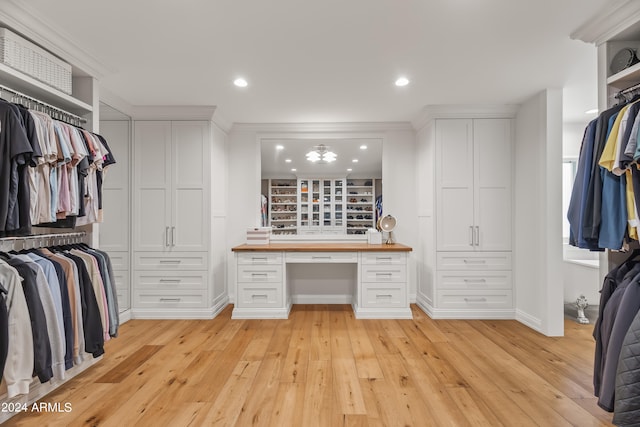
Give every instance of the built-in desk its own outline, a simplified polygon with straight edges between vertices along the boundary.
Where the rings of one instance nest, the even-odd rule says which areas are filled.
[[[296,263],[353,264],[357,265],[357,279],[352,304],[356,318],[412,318],[409,303],[407,285],[407,253],[413,249],[401,244],[333,243],[295,243],[274,243],[267,245],[242,245],[232,248],[236,261],[236,302],[232,314],[232,318],[287,318],[291,308],[292,302],[290,290],[287,284],[287,265]]]

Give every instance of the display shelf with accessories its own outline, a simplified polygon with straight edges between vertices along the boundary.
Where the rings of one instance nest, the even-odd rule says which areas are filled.
[[[297,215],[298,209],[298,202],[297,181],[294,177],[293,179],[271,179],[269,182],[269,224],[272,228],[272,234],[277,235],[284,235],[297,234],[297,225],[298,219]]]
[[[347,191],[346,197],[346,226],[347,234],[365,234],[368,228],[375,228],[375,179],[347,179],[347,183],[346,187]]]

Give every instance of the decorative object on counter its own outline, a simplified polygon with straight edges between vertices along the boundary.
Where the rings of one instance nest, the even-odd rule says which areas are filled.
[[[587,300],[585,296],[581,294],[576,301],[576,306],[578,311],[577,318],[578,323],[584,324],[588,324],[589,323],[589,319],[585,316],[585,310],[588,306],[588,304]]]
[[[255,227],[253,228],[248,228],[246,234],[246,243],[250,245],[268,245],[270,241],[271,229],[270,227]]]
[[[379,228],[380,230],[388,233],[387,238],[385,242],[387,244],[394,244],[393,236],[392,232],[396,226],[397,222],[396,218],[391,215],[386,215],[379,220]]]

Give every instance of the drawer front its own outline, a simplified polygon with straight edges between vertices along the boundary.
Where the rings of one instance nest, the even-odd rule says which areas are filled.
[[[112,270],[129,270],[129,252],[109,252],[108,254],[112,265]]]
[[[372,308],[388,308],[407,307],[408,305],[406,294],[406,284],[377,284],[364,283],[362,286],[362,295],[361,299],[363,307]]]
[[[378,283],[391,282],[407,282],[406,265],[361,265],[361,282],[374,282]]]
[[[358,261],[357,252],[288,252],[286,255],[286,262],[289,263],[357,263]]]
[[[172,253],[164,254],[152,252],[137,252],[134,256],[134,262],[137,269],[150,270],[206,270],[208,267],[208,255],[206,252],[178,253]]]
[[[437,274],[437,289],[472,289],[476,290],[483,289],[501,289],[512,290],[512,273],[509,271],[483,271],[479,272],[467,271],[439,271]]]
[[[134,305],[138,308],[200,308],[206,306],[206,291],[190,291],[186,292],[182,291],[178,292],[164,291],[145,290],[134,292]]]
[[[406,253],[400,252],[363,252],[361,256],[361,260],[362,264],[373,265],[387,265],[391,264],[396,265],[406,265]]]
[[[191,271],[187,272],[179,271],[137,271],[134,275],[134,289],[174,290],[189,290],[206,289],[207,279],[206,272],[198,271]]]
[[[238,282],[248,282],[253,283],[268,282],[277,283],[282,282],[282,265],[239,265],[237,279]]]
[[[512,270],[511,252],[437,252],[437,270]]]
[[[236,254],[237,258],[237,263],[240,265],[247,265],[270,264],[282,264],[282,252],[241,252]]]
[[[242,284],[238,284],[238,294],[236,298],[236,303],[238,307],[245,308],[279,308],[283,307],[282,284],[276,285],[275,284],[267,285],[240,283]]]
[[[118,308],[120,312],[121,312],[130,308],[130,286],[129,271],[113,270],[113,278],[115,282],[118,302]]]
[[[458,290],[442,290],[437,292],[437,307],[440,309],[472,309],[476,310],[483,309],[512,309],[513,305],[512,290],[492,290],[480,291]]]

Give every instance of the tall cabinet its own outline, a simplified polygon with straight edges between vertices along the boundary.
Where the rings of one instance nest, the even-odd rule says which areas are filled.
[[[512,156],[513,124],[511,118],[437,118],[429,125],[433,169],[434,197],[434,217],[431,225],[435,236],[434,253],[427,261],[433,274],[420,279],[429,285],[422,284],[417,301],[432,317],[465,318],[513,318],[514,308],[512,273],[512,229],[513,179]]]
[[[133,177],[134,181],[133,238],[133,262],[134,266],[132,304],[135,317],[205,317],[211,315],[210,308],[214,298],[210,271],[211,223],[211,123],[207,121],[134,121],[134,154]]]

